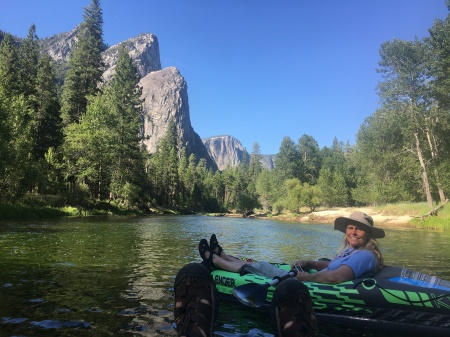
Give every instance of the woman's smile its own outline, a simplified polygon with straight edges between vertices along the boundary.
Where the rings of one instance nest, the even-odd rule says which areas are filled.
[[[358,227],[353,225],[348,225],[346,229],[346,233],[347,241],[351,247],[356,248],[360,246],[364,245],[367,240],[367,236],[365,231]]]

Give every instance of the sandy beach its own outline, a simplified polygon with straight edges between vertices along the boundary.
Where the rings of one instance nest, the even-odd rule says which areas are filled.
[[[323,211],[317,211],[307,214],[301,214],[297,217],[275,216],[271,217],[274,219],[287,220],[293,220],[308,223],[327,223],[332,224],[336,218],[341,216],[348,217],[352,213],[358,211],[364,212],[373,217],[376,226],[383,227],[412,227],[410,221],[414,217],[405,215],[398,216],[396,215],[386,215],[376,212],[374,209],[366,207],[360,208],[356,207],[354,208],[335,208]]]

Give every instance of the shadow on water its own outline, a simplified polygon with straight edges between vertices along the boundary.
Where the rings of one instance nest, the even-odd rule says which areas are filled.
[[[331,257],[341,241],[341,234],[332,230],[330,225],[310,225],[262,220],[216,218],[196,216],[159,216],[140,218],[106,218],[66,219],[42,223],[0,223],[0,336],[176,336],[173,319],[173,281],[178,270],[185,264],[199,260],[197,247],[200,239],[216,233],[225,250],[233,255],[263,260],[289,262],[299,258]],[[387,237],[381,241],[387,263],[400,265],[450,279],[450,261],[449,234],[414,230],[387,230]],[[268,314],[254,311],[239,305],[222,302],[215,330],[217,336],[235,337],[240,336],[273,336]],[[385,333],[357,330],[329,324],[320,324],[321,336],[362,336],[373,337],[390,336]]]

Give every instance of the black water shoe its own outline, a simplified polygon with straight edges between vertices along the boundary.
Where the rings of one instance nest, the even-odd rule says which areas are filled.
[[[180,269],[175,279],[174,288],[175,297],[174,312],[176,325],[176,329],[178,336],[195,337],[213,337],[213,325],[218,312],[217,289],[209,271],[202,263],[191,263]]]
[[[289,279],[280,283],[276,289],[272,301],[272,311],[271,309],[272,322],[275,332],[275,336],[280,337],[317,337],[319,334],[317,321],[314,313],[312,300],[311,300],[308,289],[302,282],[295,279]]]

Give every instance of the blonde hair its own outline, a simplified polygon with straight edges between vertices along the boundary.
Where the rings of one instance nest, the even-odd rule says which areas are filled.
[[[367,239],[364,245],[358,248],[359,249],[365,249],[370,251],[374,253],[376,257],[377,263],[376,269],[377,271],[381,270],[384,266],[383,256],[382,255],[380,249],[379,243],[374,239],[370,237],[370,233],[366,231]],[[347,236],[345,234],[344,236],[341,245],[336,253],[336,257],[342,253],[343,251],[349,247],[349,244],[347,240]]]

